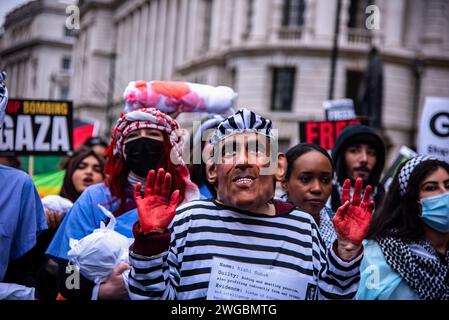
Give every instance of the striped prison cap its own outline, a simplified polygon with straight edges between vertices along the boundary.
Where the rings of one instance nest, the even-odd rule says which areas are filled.
[[[210,139],[210,143],[214,144],[218,142],[223,140],[229,136],[236,134],[248,132],[252,132],[256,133],[261,134],[268,137],[273,138],[272,129],[272,123],[270,120],[263,117],[245,108],[242,108],[232,115],[222,121],[218,126],[214,133]]]

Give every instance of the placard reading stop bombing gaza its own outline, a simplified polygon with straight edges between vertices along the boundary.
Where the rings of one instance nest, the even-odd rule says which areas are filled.
[[[3,127],[0,131],[0,155],[70,155],[73,148],[73,135],[72,137],[73,115],[72,102],[68,101],[20,100],[10,99],[7,106]]]

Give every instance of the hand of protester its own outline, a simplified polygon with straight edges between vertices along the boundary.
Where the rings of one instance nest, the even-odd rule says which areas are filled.
[[[124,271],[131,269],[130,265],[126,263],[121,263],[116,267],[115,267],[109,276],[106,282],[100,284],[98,295],[98,300],[119,300],[127,297],[128,293],[122,275]]]
[[[56,230],[59,226],[62,220],[63,216],[56,211],[46,208],[45,209],[45,214],[46,220],[48,227],[49,230]]]
[[[172,183],[172,179],[170,173],[165,173],[165,169],[161,168],[157,171],[157,176],[155,179],[155,171],[151,170],[148,174],[145,188],[144,195],[141,194],[141,185],[139,182],[136,186],[134,196],[137,205],[139,221],[140,223],[141,229],[144,233],[157,232],[163,232],[168,226],[175,215],[175,211],[179,201],[179,190],[175,190],[170,198],[170,192]]]
[[[371,220],[371,216],[375,206],[374,201],[370,200],[372,192],[372,187],[368,185],[365,190],[362,201],[361,197],[363,182],[362,178],[358,178],[355,183],[352,204],[350,201],[350,180],[348,179],[344,182],[342,196],[342,204],[338,209],[333,219],[334,226],[338,239],[338,246],[339,252],[345,252],[349,254],[349,256],[353,256],[353,252],[360,249],[362,240],[364,239],[368,231]]]

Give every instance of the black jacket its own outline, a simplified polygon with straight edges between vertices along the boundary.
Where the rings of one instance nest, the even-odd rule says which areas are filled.
[[[385,191],[383,186],[379,182],[385,163],[385,147],[384,143],[378,134],[370,128],[364,125],[352,125],[343,129],[336,140],[332,153],[332,158],[334,162],[336,177],[336,184],[334,184],[331,197],[332,208],[335,212],[341,204],[341,198],[338,189],[338,185],[342,186],[344,181],[348,178],[346,172],[344,154],[347,148],[352,145],[362,143],[372,145],[376,150],[376,163],[367,181],[365,181],[365,185],[372,185],[375,189],[374,200],[376,204],[376,209],[381,203]]]

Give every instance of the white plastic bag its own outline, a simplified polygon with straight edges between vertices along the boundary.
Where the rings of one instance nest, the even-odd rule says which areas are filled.
[[[44,208],[49,209],[53,211],[56,211],[58,214],[63,215],[68,211],[70,210],[73,205],[72,201],[69,200],[58,195],[48,195],[41,199]]]
[[[79,240],[70,239],[70,249],[68,253],[68,257],[71,264],[74,264],[81,274],[88,279],[98,284],[107,280],[108,276],[117,265],[122,262],[128,263],[129,246],[134,241],[114,231],[116,220],[112,213],[100,205],[99,206],[104,214],[111,219],[107,226],[102,221],[100,228],[95,230],[89,235]]]
[[[0,283],[0,300],[35,300],[35,288],[25,286],[12,283]]]

